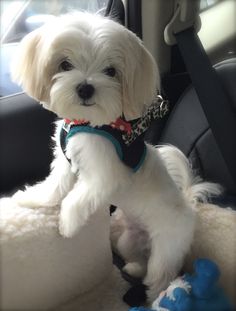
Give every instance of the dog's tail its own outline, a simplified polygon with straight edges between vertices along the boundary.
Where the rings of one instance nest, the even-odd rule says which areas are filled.
[[[222,193],[223,189],[220,185],[214,183],[208,182],[203,182],[199,176],[195,176],[190,165],[190,163],[184,154],[177,148],[173,146],[167,145],[165,146],[160,146],[158,149],[169,173],[172,178],[178,187],[178,188],[182,190],[184,194],[187,199],[196,202],[200,201],[203,202],[207,202],[210,197],[217,196]]]

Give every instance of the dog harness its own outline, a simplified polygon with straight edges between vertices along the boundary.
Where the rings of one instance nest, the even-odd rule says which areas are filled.
[[[65,119],[60,134],[60,141],[61,147],[65,155],[66,146],[70,138],[79,133],[87,133],[101,136],[109,140],[113,145],[121,161],[135,172],[140,168],[144,161],[146,154],[146,146],[142,135],[148,128],[153,120],[164,117],[169,110],[169,103],[163,99],[159,94],[153,102],[149,107],[144,115],[140,118],[127,122],[124,118],[120,117],[109,125],[96,126],[94,127],[90,125],[88,121],[84,120],[71,120]]]

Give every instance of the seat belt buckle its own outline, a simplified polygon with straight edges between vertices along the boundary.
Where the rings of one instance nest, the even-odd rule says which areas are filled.
[[[199,14],[200,8],[200,1],[179,0],[175,0],[175,7],[173,17],[165,28],[164,33],[164,39],[167,45],[174,45],[176,44],[176,40],[175,35],[176,34],[186,29],[193,27],[195,28],[197,32],[200,30],[201,26],[201,22]]]

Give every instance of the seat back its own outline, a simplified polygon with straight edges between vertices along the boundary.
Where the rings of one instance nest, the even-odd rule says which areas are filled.
[[[180,148],[190,159],[193,165],[193,167],[204,179],[220,183],[225,187],[229,193],[236,194],[236,186],[231,177],[225,164],[224,160],[212,134],[212,133],[193,86],[190,86],[183,94],[177,102],[168,119],[160,138],[160,142],[172,144]],[[236,59],[234,58],[222,62],[216,65],[215,68],[218,74],[224,89],[233,105],[233,110],[236,117]],[[236,140],[236,133],[233,134]],[[224,123],[219,126],[224,126]]]

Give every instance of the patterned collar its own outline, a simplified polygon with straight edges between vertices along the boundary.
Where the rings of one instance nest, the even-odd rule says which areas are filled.
[[[147,131],[153,121],[157,119],[161,119],[168,114],[170,108],[169,105],[169,101],[163,99],[161,95],[157,95],[153,102],[152,103],[148,108],[143,115],[143,116],[138,119],[132,121],[132,128],[131,133],[124,133],[122,136],[126,144],[129,145],[133,143],[138,137]]]
[[[114,129],[116,129],[127,134],[128,135],[130,135],[132,131],[132,127],[130,123],[130,122],[123,120],[125,119],[120,117],[115,121],[110,123],[110,125],[106,125]],[[65,131],[69,132],[71,127],[74,126],[85,126],[90,125],[89,121],[88,121],[84,119],[76,120],[64,119],[64,127],[63,125]],[[96,125],[95,127],[97,127]]]

